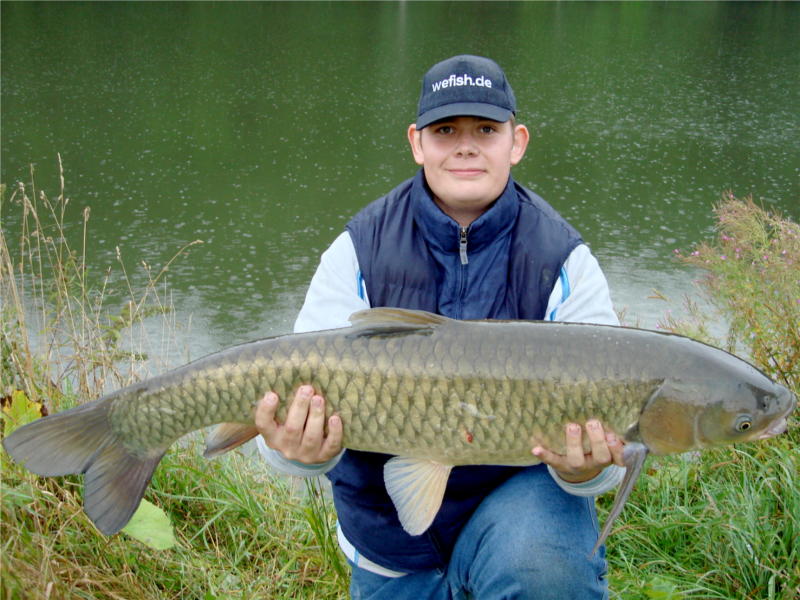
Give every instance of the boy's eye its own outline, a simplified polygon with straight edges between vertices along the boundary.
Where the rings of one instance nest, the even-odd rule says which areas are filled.
[[[491,125],[485,125],[481,126],[481,133],[488,134],[490,134],[496,131],[495,127]]]
[[[453,133],[454,130],[452,126],[446,125],[442,125],[442,126],[437,127],[436,132],[441,134],[446,135]]]

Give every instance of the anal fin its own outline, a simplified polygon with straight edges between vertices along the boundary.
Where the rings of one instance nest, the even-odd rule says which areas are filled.
[[[204,457],[209,458],[215,457],[233,449],[243,444],[258,435],[258,431],[253,424],[231,423],[222,423],[217,426],[208,436],[206,440],[206,448],[204,452]]]

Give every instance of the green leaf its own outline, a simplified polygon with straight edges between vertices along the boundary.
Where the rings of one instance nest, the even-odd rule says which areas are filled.
[[[3,425],[3,433],[6,437],[16,429],[41,417],[42,405],[29,399],[23,391],[19,390],[12,391],[10,404],[2,407]]]
[[[129,522],[121,531],[155,550],[166,550],[176,545],[176,540],[168,517],[164,511],[143,498],[141,503]]]
[[[646,585],[644,589],[646,597],[655,600],[680,600],[682,596],[675,587],[675,585],[664,578],[659,576],[654,576]]]

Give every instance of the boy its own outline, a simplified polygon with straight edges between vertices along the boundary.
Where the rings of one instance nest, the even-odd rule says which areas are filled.
[[[501,67],[487,58],[463,55],[435,64],[424,76],[416,123],[407,128],[413,158],[422,168],[416,175],[358,213],[322,257],[295,326],[295,332],[346,326],[351,313],[368,307],[389,306],[426,310],[455,318],[549,319],[617,324],[605,278],[578,233],[538,196],[514,182],[509,170],[523,158],[530,137],[527,128],[515,122],[516,99]],[[309,386],[299,388],[284,423],[276,422],[277,395],[267,392],[256,413],[261,452],[276,467],[296,475],[326,474],[331,481],[338,516],[340,545],[353,567],[350,595],[354,598],[548,598],[604,598],[606,594],[604,550],[588,557],[598,534],[593,496],[614,487],[621,478],[622,443],[595,422],[567,426],[565,456],[537,447],[531,450],[544,464],[526,468],[487,466],[458,467],[452,471],[442,507],[428,532],[412,537],[402,529],[383,483],[382,468],[389,456],[341,449],[342,422],[335,414],[325,421],[324,399]],[[591,444],[591,453],[582,452],[583,425]]]

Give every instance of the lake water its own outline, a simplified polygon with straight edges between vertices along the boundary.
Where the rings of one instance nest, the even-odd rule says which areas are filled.
[[[91,206],[89,260],[96,274],[115,264],[117,245],[133,274],[142,260],[157,267],[195,238],[204,242],[171,266],[169,280],[179,322],[192,322],[188,344],[193,357],[241,341],[289,330],[321,253],[358,209],[416,171],[405,141],[406,126],[414,120],[421,76],[432,63],[457,53],[487,54],[504,66],[518,98],[519,118],[533,133],[527,156],[513,174],[549,201],[580,230],[608,273],[616,308],[649,327],[692,290],[693,274],[672,261],[672,253],[712,234],[711,206],[727,189],[800,219],[800,5],[791,3],[174,3],[2,3],[2,182],[29,181],[29,164],[35,165],[37,186],[56,196],[58,152],[65,168],[68,235],[80,237],[83,206]],[[1,226],[13,242],[20,216],[6,205]],[[669,295],[673,305],[651,299],[654,289]]]

